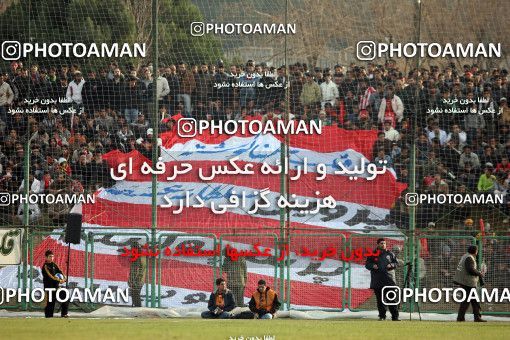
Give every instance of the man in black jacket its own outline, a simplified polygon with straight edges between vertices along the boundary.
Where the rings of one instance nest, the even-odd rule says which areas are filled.
[[[211,293],[210,298],[208,304],[208,311],[204,311],[201,315],[202,318],[219,318],[224,319],[233,317],[231,312],[236,306],[235,299],[231,291],[227,289],[226,282],[223,278],[216,279],[216,284],[217,288],[215,292]]]
[[[53,317],[55,305],[57,299],[57,295],[56,291],[59,287],[59,284],[65,283],[66,278],[62,272],[54,261],[54,253],[50,250],[46,250],[45,255],[46,259],[44,264],[41,269],[43,278],[44,289],[56,289],[51,291],[47,291],[46,298],[45,317],[49,318]],[[67,319],[68,315],[68,302],[61,303],[61,316]],[[61,274],[62,278],[57,277],[57,274]]]
[[[459,285],[466,293],[466,298],[460,305],[458,313],[457,321],[465,321],[465,314],[471,302],[473,310],[474,318],[474,322],[487,322],[481,318],[481,309],[479,301],[475,299],[469,299],[469,296],[472,289],[476,289],[478,282],[483,286],[484,285],[482,273],[477,270],[477,266],[475,258],[478,253],[477,246],[472,245],[468,247],[468,252],[462,256],[457,267],[453,282]]]
[[[371,281],[370,288],[373,289],[376,296],[377,306],[379,313],[379,320],[381,321],[386,319],[386,306],[383,302],[383,288],[389,286],[396,286],[395,279],[395,269],[398,265],[396,257],[392,252],[386,249],[386,242],[384,238],[379,238],[377,241],[377,247],[376,252],[378,251],[378,256],[373,256],[367,257],[365,268],[371,271]],[[400,321],[398,310],[396,305],[388,305],[393,321]]]

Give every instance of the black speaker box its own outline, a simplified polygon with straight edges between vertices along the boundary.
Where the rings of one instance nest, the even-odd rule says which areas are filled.
[[[78,244],[80,243],[81,236],[82,218],[82,214],[70,213],[67,220],[67,225],[65,237],[65,242],[67,243]]]

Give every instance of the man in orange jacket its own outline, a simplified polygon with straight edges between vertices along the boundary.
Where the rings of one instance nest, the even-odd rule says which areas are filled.
[[[262,279],[258,281],[258,287],[251,299],[249,303],[249,307],[252,312],[257,315],[259,319],[273,319],[276,312],[279,308],[281,304],[278,300],[276,292],[269,287],[266,286],[266,282]]]

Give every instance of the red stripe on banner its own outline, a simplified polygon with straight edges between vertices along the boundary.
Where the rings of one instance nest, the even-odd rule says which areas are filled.
[[[162,263],[161,284],[165,286],[210,292],[213,288],[213,267],[199,264],[191,263],[187,267],[183,262],[163,259]],[[342,288],[291,280],[291,303],[300,305],[327,308],[340,308],[342,300]],[[94,258],[94,279],[110,281],[128,281],[130,268],[130,260],[126,257],[95,253]],[[56,262],[62,271],[66,274],[66,261],[67,247],[53,239],[47,237],[34,251],[34,264],[41,266],[44,262],[44,252],[51,248],[56,255]],[[71,254],[69,276],[84,277],[84,268],[75,264],[79,263],[83,265],[85,252],[72,249]],[[258,280],[263,278],[268,282],[273,282],[273,277],[265,275],[249,273],[244,296],[249,297],[256,290]],[[351,308],[356,308],[372,295],[369,289],[352,289],[352,294],[357,297]]]
[[[335,126],[323,126],[321,135],[310,135],[298,134],[289,136],[289,146],[324,153],[341,151],[349,149],[355,150],[361,153],[370,160],[372,157],[372,148],[377,136],[377,131],[373,130],[347,130],[339,128]],[[168,148],[176,144],[183,144],[193,139],[206,144],[219,144],[234,136],[243,137],[240,133],[233,135],[222,134],[222,135],[206,133],[189,138],[179,137],[175,131],[164,133],[160,135],[163,141],[163,147]],[[276,139],[283,140],[282,136],[274,135]]]

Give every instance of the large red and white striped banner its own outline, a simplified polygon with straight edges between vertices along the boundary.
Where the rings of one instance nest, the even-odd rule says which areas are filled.
[[[260,234],[277,231],[280,224],[280,209],[275,205],[280,193],[281,175],[264,175],[259,171],[264,163],[275,166],[280,158],[281,138],[273,135],[237,136],[202,135],[191,138],[182,138],[171,132],[162,135],[161,160],[166,170],[158,175],[157,198],[157,221],[158,231],[181,233],[212,247],[212,238],[191,234],[232,234],[240,230],[244,233]],[[338,204],[333,208],[321,208],[316,214],[310,215],[296,209],[290,211],[290,227],[306,230],[306,234],[343,233],[348,237],[350,233],[384,233],[398,234],[398,230],[386,221],[389,210],[406,185],[398,182],[391,169],[371,180],[367,171],[358,174],[355,180],[347,173],[335,175],[336,170],[361,168],[360,164],[369,163],[377,131],[348,131],[334,127],[323,127],[322,135],[291,135],[289,149],[289,177],[296,177],[301,166],[299,179],[289,181],[288,193],[295,194],[295,199],[316,202],[319,197],[332,196]],[[103,156],[115,173],[120,163],[131,163],[132,172],[109,188],[103,188],[97,192],[95,204],[86,204],[82,208],[84,227],[118,228],[117,233],[145,231],[152,226],[151,202],[152,198],[151,175],[140,172],[143,162],[152,163],[137,151],[125,154],[115,150]],[[337,308],[341,307],[344,263],[337,259],[327,259],[319,263],[312,259],[300,258],[295,255],[296,249],[304,245],[317,248],[325,245],[340,246],[339,236],[322,236],[319,243],[314,237],[304,237],[305,231],[293,231],[291,255],[292,262],[290,272],[292,305],[304,308]],[[161,262],[161,305],[167,307],[206,306],[206,298],[212,289],[213,267],[211,261],[205,258],[163,258]],[[94,239],[94,282],[104,285],[125,285],[129,275],[129,259],[120,256],[124,246],[128,246],[132,236],[118,235],[115,242],[105,241],[105,237]],[[267,198],[273,204],[252,214],[244,207],[233,208],[223,214],[214,214],[209,207],[212,202],[219,204],[227,202],[232,192],[250,191],[268,189]],[[357,307],[370,297],[368,272],[360,262],[351,265],[351,287],[356,297],[351,307]],[[257,279],[264,278],[273,283],[274,264],[247,259],[249,276],[245,294],[246,300],[255,289]],[[209,174],[212,166],[224,165],[228,167],[233,157],[241,168],[250,163],[255,173],[251,175],[218,175],[209,181],[202,180],[199,171]],[[71,266],[70,275],[78,286],[83,285],[85,250],[83,245],[72,245],[72,262],[81,266]],[[66,254],[63,241],[49,236],[34,251],[34,264],[42,265],[44,250],[49,249],[57,250],[61,262]],[[175,208],[162,208],[165,196],[174,205],[185,196],[185,192],[201,197],[205,205],[199,208],[185,208],[178,214],[173,213]],[[224,242],[243,248],[251,247],[250,240],[226,236]],[[182,163],[192,164],[192,170],[171,180],[167,180]],[[12,283],[13,268],[2,268],[2,285]],[[324,180],[318,180],[317,164],[323,164]],[[368,238],[357,245],[374,247],[374,239]],[[247,207],[255,205],[255,197],[247,199]],[[304,164],[308,164],[308,174],[302,174]],[[269,240],[263,247],[274,247]]]

